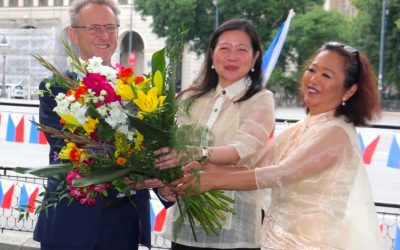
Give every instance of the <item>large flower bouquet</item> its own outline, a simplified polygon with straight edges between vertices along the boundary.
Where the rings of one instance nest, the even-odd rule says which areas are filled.
[[[61,163],[40,168],[14,168],[18,173],[27,173],[43,177],[50,177],[59,180],[59,186],[55,192],[46,191],[41,195],[45,197],[36,210],[37,214],[55,205],[62,199],[77,200],[83,205],[93,206],[99,197],[108,197],[108,192],[111,188],[129,197],[133,187],[122,180],[127,177],[137,182],[152,178],[158,178],[167,184],[183,176],[180,166],[166,170],[161,170],[154,167],[155,156],[153,152],[159,148],[167,146],[179,151],[192,144],[191,139],[196,132],[196,128],[188,126],[177,126],[175,116],[178,106],[175,96],[175,66],[180,56],[173,50],[169,51],[169,64],[166,63],[166,50],[162,49],[152,55],[152,72],[148,75],[136,76],[131,68],[103,66],[101,58],[94,58],[84,61],[75,55],[68,43],[63,41],[68,57],[69,69],[77,75],[77,79],[71,79],[52,65],[39,55],[33,55],[39,62],[53,73],[53,77],[46,80],[47,91],[51,96],[53,87],[61,87],[67,90],[66,93],[60,93],[54,97],[57,104],[54,110],[61,118],[62,129],[60,130],[37,123],[38,128],[52,136],[64,139],[65,144],[57,155]],[[221,220],[225,219],[224,212],[233,212],[230,205],[233,201],[220,191],[213,191],[205,194],[198,194],[192,197],[186,196],[178,201],[182,220],[187,217],[191,224],[199,223],[207,233],[211,231],[217,232],[218,228],[222,226]]]

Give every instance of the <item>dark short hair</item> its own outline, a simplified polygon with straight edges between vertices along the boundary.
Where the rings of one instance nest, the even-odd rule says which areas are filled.
[[[314,58],[320,53],[324,51],[331,51],[336,53],[345,59],[345,68],[344,90],[347,90],[351,88],[353,84],[357,84],[357,90],[346,102],[346,106],[339,105],[336,109],[335,116],[345,116],[348,122],[352,122],[356,126],[364,126],[374,119],[380,117],[380,110],[379,97],[377,87],[377,79],[372,67],[368,59],[364,54],[353,47],[339,42],[327,42],[312,56],[306,68],[307,68]]]
[[[72,3],[69,11],[70,17],[71,26],[74,26],[79,25],[78,21],[79,13],[81,9],[90,4],[105,5],[109,7],[113,12],[115,16],[117,24],[119,24],[119,17],[120,11],[118,5],[112,0],[74,0]]]
[[[215,70],[211,69],[213,63],[212,58],[213,52],[222,33],[234,30],[241,30],[250,36],[253,51],[255,54],[258,50],[260,54],[255,63],[254,67],[254,71],[250,71],[248,74],[251,80],[251,84],[249,88],[243,96],[237,102],[243,101],[248,99],[260,90],[261,90],[262,74],[261,64],[262,64],[261,54],[262,50],[261,45],[257,31],[254,25],[250,20],[242,19],[232,19],[223,23],[215,30],[210,39],[206,55],[200,73],[193,86],[183,92],[194,90],[196,94],[193,95],[193,98],[198,98],[216,88],[218,84],[218,76]]]

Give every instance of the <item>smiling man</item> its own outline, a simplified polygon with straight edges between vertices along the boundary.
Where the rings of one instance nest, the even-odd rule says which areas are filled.
[[[132,206],[127,197],[123,197],[114,190],[108,189],[109,199],[99,198],[93,206],[81,205],[77,199],[71,202],[67,199],[61,200],[56,207],[50,207],[47,211],[40,214],[34,233],[34,240],[40,241],[42,250],[107,250],[111,249],[126,250],[138,249],[139,242],[150,247],[150,195],[147,188],[161,186],[156,181],[148,180],[131,196],[137,207]],[[74,0],[70,10],[71,26],[68,30],[68,34],[72,42],[78,47],[79,55],[84,61],[96,56],[102,58],[104,64],[111,66],[111,58],[117,46],[119,22],[119,10],[116,4],[111,0]],[[60,92],[64,93],[68,90],[59,87],[51,89],[53,95],[46,93],[40,98],[39,115],[40,123],[61,130],[60,118],[53,110],[56,105],[54,98]],[[46,135],[50,148],[49,158],[51,165],[59,161],[53,157],[61,148],[64,144],[63,140]],[[56,191],[59,182],[54,179],[49,179],[47,187],[49,191]],[[67,70],[66,74],[72,78],[77,79],[78,75]],[[44,81],[40,83],[40,90],[47,90]],[[162,202],[167,206],[173,203]]]

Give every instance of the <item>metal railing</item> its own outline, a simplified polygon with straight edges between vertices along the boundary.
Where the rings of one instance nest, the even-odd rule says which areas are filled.
[[[395,243],[397,226],[400,222],[400,204],[393,204],[377,202],[375,204],[378,216],[381,222],[380,227],[385,243],[387,249],[393,249]],[[19,231],[24,232],[33,232],[36,222],[38,216],[33,213],[29,214],[29,218],[19,221],[18,218],[21,213],[15,209],[20,200],[19,192],[13,192],[13,196],[14,204],[8,209],[0,208],[0,227],[1,233],[5,230]],[[40,178],[29,175],[21,175],[12,171],[12,168],[0,166],[0,180],[5,180],[12,181],[15,185],[15,190],[20,190],[24,184],[28,183],[45,186],[47,182],[45,178]],[[170,249],[170,242],[158,234],[152,233],[152,248],[159,249]]]
[[[38,216],[34,213],[27,213],[29,214],[28,218],[21,220],[18,219],[21,214],[21,212],[17,210],[21,200],[20,191],[24,185],[29,184],[35,184],[42,187],[47,184],[47,178],[41,178],[30,175],[23,175],[13,172],[11,167],[4,167],[0,166],[0,181],[5,180],[12,182],[14,185],[14,190],[12,199],[13,201],[10,208],[4,208],[0,207],[0,234],[7,230],[25,232],[33,232],[35,227]],[[152,233],[152,249],[170,249],[170,242],[164,238],[157,234]]]

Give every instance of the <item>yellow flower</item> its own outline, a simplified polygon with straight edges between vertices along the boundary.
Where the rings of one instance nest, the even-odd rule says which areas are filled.
[[[61,150],[58,156],[61,159],[66,160],[70,160],[74,162],[79,162],[79,163],[83,161],[87,158],[87,154],[86,154],[85,150],[81,149],[78,148],[75,143],[69,142],[61,149]]]
[[[116,92],[119,96],[120,95],[123,100],[132,100],[135,96],[132,88],[131,85],[125,83],[119,79],[118,78],[116,83],[117,87]]]
[[[147,112],[151,112],[155,110],[159,105],[160,100],[159,99],[157,94],[158,90],[158,88],[157,87],[153,87],[148,91],[147,96],[142,90],[138,90],[137,95],[138,97],[132,101],[140,108],[141,111]]]
[[[59,112],[59,115],[61,118],[63,124],[65,125],[80,126],[80,124],[74,116],[70,114],[60,114]]]
[[[93,118],[89,116],[88,118],[87,116],[87,120],[89,120],[84,124],[82,126],[88,135],[95,131],[96,126],[99,122],[98,118],[94,119]]]
[[[135,133],[136,137],[135,150],[138,151],[142,149],[142,145],[144,138],[144,137],[141,133],[137,132]]]
[[[163,78],[161,72],[157,70],[154,75],[154,85],[157,87],[158,91],[158,95],[162,95],[163,91]]]

